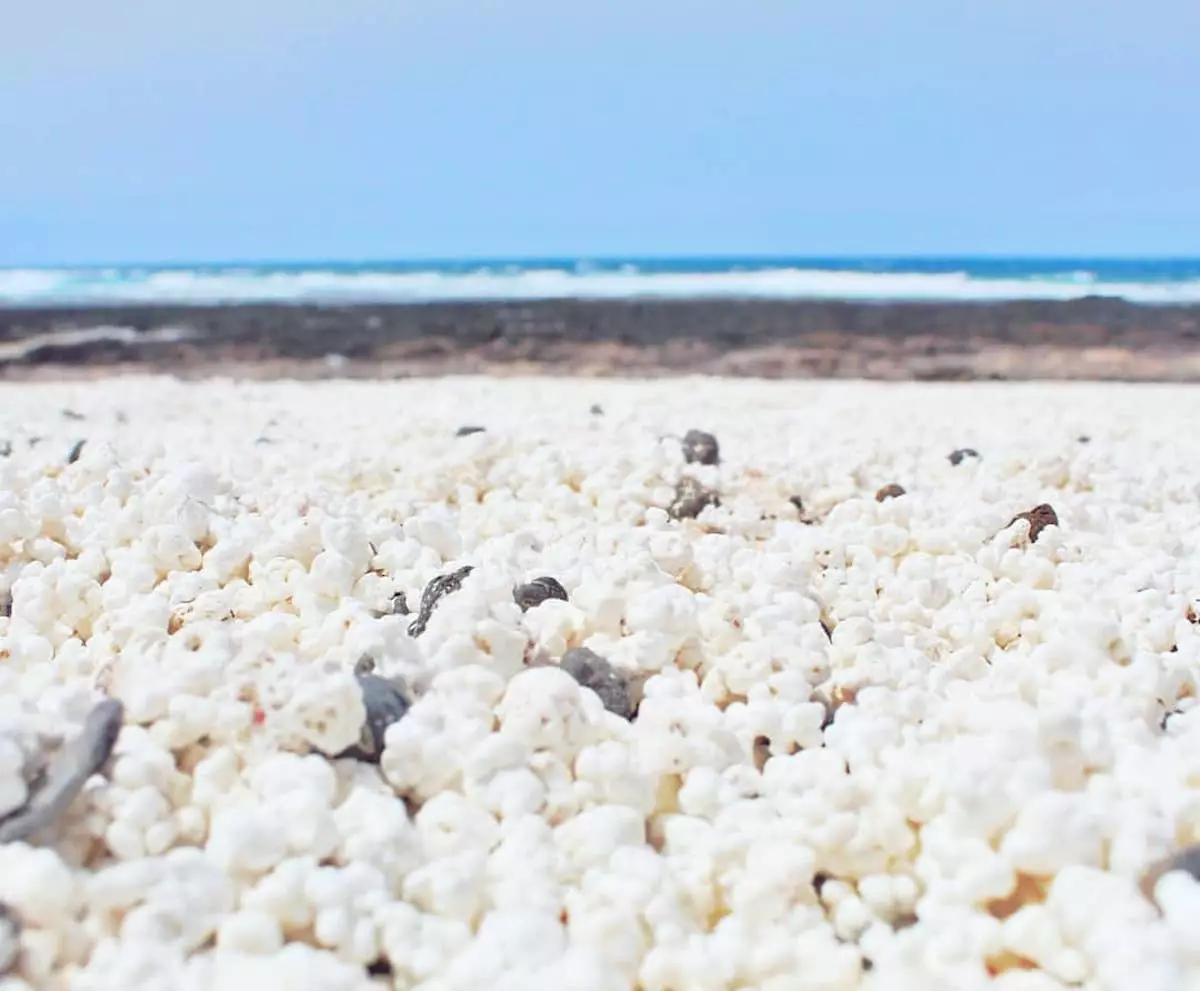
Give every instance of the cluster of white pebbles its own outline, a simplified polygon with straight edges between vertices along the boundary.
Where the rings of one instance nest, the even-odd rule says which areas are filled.
[[[0,819],[30,801],[38,750],[73,737],[102,698],[120,700],[124,720],[111,757],[53,824],[0,850],[0,991],[199,989],[495,991],[838,991],[851,988],[1158,991],[1200,986],[1200,886],[1184,871],[1142,880],[1149,865],[1200,840],[1200,629],[1192,603],[1200,588],[1200,390],[1119,386],[806,384],[692,379],[650,382],[459,379],[362,383],[189,384],[152,378],[3,386],[0,412],[0,594]],[[337,755],[361,739],[365,704],[354,670],[362,657],[407,691],[412,708],[388,728],[379,762]],[[577,646],[596,651],[643,692],[636,715],[624,719],[556,663]],[[394,606],[401,591],[414,609],[431,579],[471,565],[416,637]],[[666,513],[684,475],[721,497],[693,520]],[[713,432],[720,442],[719,464],[686,463],[679,439],[691,427]],[[521,611],[513,587],[545,575],[568,594]],[[1060,521],[1035,535],[1018,514],[1049,503]],[[876,501],[888,483],[906,494]]]

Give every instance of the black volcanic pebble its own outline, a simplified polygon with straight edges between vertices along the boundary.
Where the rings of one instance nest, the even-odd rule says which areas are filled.
[[[465,578],[473,571],[473,567],[468,565],[446,574],[438,576],[431,580],[423,592],[417,616],[407,630],[412,637],[419,637],[425,630],[434,610],[442,598],[460,589]]]
[[[979,459],[980,457],[977,451],[971,448],[962,448],[954,451],[947,457],[952,466],[958,466],[964,461],[969,458]]]
[[[78,461],[86,442],[85,440],[79,440],[72,447],[67,456],[67,464],[73,464]]]
[[[593,415],[603,415],[604,411],[601,405],[597,403],[598,404],[593,404],[590,408],[590,413]]]
[[[367,975],[373,977],[391,977],[394,973],[393,966],[387,958],[381,956],[366,966]]]
[[[397,684],[392,681],[374,674],[374,660],[365,656],[355,665],[355,677],[360,689],[366,714],[359,741],[335,756],[349,758],[377,764],[384,749],[386,732],[389,726],[403,718],[409,708],[409,702]]]
[[[580,647],[569,650],[560,661],[560,667],[569,674],[582,686],[595,692],[607,710],[627,720],[632,719],[636,709],[634,694],[629,678],[616,669],[609,661],[588,648]]]
[[[697,463],[705,465],[716,465],[719,461],[719,443],[713,434],[691,428],[683,437],[682,444],[684,458],[687,463]]]
[[[703,487],[697,480],[686,476],[677,485],[674,498],[667,510],[669,517],[678,520],[697,517],[708,506],[720,506],[720,500],[716,493]]]
[[[875,495],[876,502],[881,502],[904,495],[906,491],[903,487],[895,483],[891,483],[880,488]]]
[[[557,599],[568,602],[568,594],[562,585],[553,577],[543,576],[534,579],[530,582],[517,586],[513,591],[514,600],[524,612],[550,599]]]
[[[458,428],[455,435],[457,437],[468,436],[476,433],[485,432],[486,428],[480,426],[469,425]]]

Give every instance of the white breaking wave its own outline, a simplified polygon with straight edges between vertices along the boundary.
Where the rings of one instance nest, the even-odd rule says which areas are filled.
[[[1082,271],[1068,277],[980,278],[964,272],[942,273],[862,272],[790,268],[712,272],[643,272],[629,266],[616,271],[539,269],[482,270],[473,272],[417,271],[347,271],[163,270],[129,274],[38,269],[0,270],[0,305],[74,305],[131,303],[196,304],[271,302],[412,302],[562,299],[740,298],[887,301],[1073,300],[1088,296],[1110,296],[1142,303],[1200,303],[1200,280],[1165,282],[1104,282]]]

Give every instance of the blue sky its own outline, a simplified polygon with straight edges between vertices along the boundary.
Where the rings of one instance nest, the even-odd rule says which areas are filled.
[[[151,0],[41,0],[7,5],[0,44],[0,264],[641,254],[1200,254],[1199,3],[1195,0],[600,0],[211,0],[183,5]]]

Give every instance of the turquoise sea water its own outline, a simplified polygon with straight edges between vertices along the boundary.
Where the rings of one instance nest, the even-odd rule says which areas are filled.
[[[733,298],[976,301],[1024,299],[1068,300],[1089,296],[1119,297],[1142,303],[1200,303],[1200,259],[966,258],[737,258],[621,259],[504,259],[440,262],[239,264],[0,269],[0,305],[80,305],[146,302],[210,304],[240,302],[398,302],[591,298]]]

